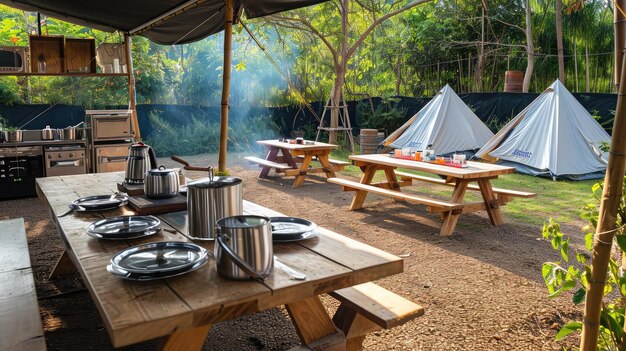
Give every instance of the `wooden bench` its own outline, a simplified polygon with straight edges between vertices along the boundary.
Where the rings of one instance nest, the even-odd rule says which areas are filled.
[[[363,341],[367,333],[382,329],[389,329],[403,324],[424,314],[424,308],[404,298],[371,282],[335,291],[329,294],[341,303],[332,320],[337,327],[343,331],[346,337],[346,350],[361,350]]]
[[[336,171],[342,171],[346,165],[347,166],[352,165],[352,163],[348,161],[345,161],[333,159],[329,158],[329,163],[334,167]],[[301,163],[304,159],[304,157],[298,156],[294,157],[294,158],[297,162]],[[313,156],[312,159],[319,162],[319,160],[317,156]]]
[[[454,213],[461,213],[463,208],[467,206],[467,204],[456,203],[443,200],[429,198],[387,189],[377,186],[365,184],[341,178],[329,178],[327,181],[331,183],[342,185],[344,191],[353,191],[360,190],[377,194],[394,198],[400,200],[404,200],[429,206],[429,211],[434,212],[445,212],[450,211]]]
[[[449,186],[453,186],[456,184],[448,182],[444,179],[418,175],[406,172],[399,171],[395,171],[396,176],[403,180],[408,180],[412,179],[437,184]],[[500,198],[506,202],[510,196],[511,197],[531,198],[536,196],[535,193],[512,190],[493,187],[493,192],[499,195]],[[467,190],[480,191],[479,185],[475,184],[469,184]]]
[[[288,165],[266,160],[258,157],[252,156],[246,156],[245,159],[252,163],[259,164],[260,166],[264,166],[274,168],[278,170],[286,170],[291,169],[293,168]]]
[[[26,237],[25,228],[23,218],[0,221],[0,237],[2,241],[0,245],[0,350],[21,351],[19,350],[29,351],[46,350],[45,342],[36,292]]]

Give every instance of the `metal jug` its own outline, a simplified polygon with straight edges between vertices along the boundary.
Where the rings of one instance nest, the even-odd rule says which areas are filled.
[[[128,184],[143,184],[146,171],[157,167],[157,162],[154,150],[149,146],[139,141],[138,143],[131,145],[129,149],[129,156],[127,162],[127,166],[125,174],[125,182]]]
[[[213,177],[210,169],[208,178],[198,180],[189,183],[187,187],[188,232],[189,236],[195,239],[204,240],[213,240],[215,237],[215,224],[217,220],[226,217],[239,215],[243,214],[242,181],[240,178],[232,177]]]
[[[245,215],[222,218],[216,222],[217,232],[215,251],[215,256],[218,274],[224,277],[234,279],[266,279],[271,273],[274,266],[271,223],[269,218],[260,216]]]

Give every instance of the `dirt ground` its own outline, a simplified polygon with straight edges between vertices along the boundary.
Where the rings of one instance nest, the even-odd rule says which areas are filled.
[[[244,198],[289,215],[306,218],[334,231],[405,258],[404,273],[382,279],[376,283],[425,307],[427,314],[400,327],[373,333],[365,341],[366,350],[557,350],[577,344],[576,336],[557,342],[554,337],[560,326],[575,317],[580,318],[580,308],[573,308],[570,295],[550,301],[540,275],[542,262],[559,260],[559,256],[541,236],[541,227],[508,218],[505,225],[492,228],[485,213],[462,215],[453,237],[438,237],[440,219],[419,206],[369,195],[364,209],[357,211],[347,210],[353,194],[341,192],[339,186],[328,184],[320,177],[310,177],[301,188],[291,189],[292,178],[257,179],[258,169],[236,160],[230,166],[231,173],[244,179]],[[55,227],[37,198],[0,201],[0,219],[24,217],[48,351],[113,350],[102,320],[79,276],[72,274],[50,280],[46,279],[63,248]],[[300,343],[284,309],[272,309],[267,311],[216,325],[211,329],[203,350],[286,350]],[[156,340],[121,349],[126,350],[152,350],[157,344]],[[569,233],[580,233],[578,224],[562,228]],[[331,310],[336,306],[331,298],[323,298]],[[189,174],[196,178],[203,174]]]

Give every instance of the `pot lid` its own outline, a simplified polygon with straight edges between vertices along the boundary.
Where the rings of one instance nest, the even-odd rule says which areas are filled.
[[[236,185],[242,183],[242,179],[236,177],[232,177],[219,176],[212,179],[206,178],[191,182],[188,184],[188,188],[219,188]]]
[[[162,165],[157,169],[151,169],[147,171],[148,174],[154,176],[165,176],[171,174],[175,174],[175,171],[172,169],[167,169],[163,166]]]

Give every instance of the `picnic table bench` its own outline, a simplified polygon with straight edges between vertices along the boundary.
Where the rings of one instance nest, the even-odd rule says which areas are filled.
[[[468,168],[459,168],[438,164],[396,158],[381,154],[372,155],[351,155],[350,159],[364,172],[360,182],[339,178],[331,178],[329,182],[341,185],[344,191],[356,191],[349,209],[354,210],[362,208],[367,194],[372,193],[410,202],[426,205],[429,212],[440,213],[443,220],[439,235],[446,236],[452,234],[456,226],[460,214],[485,210],[488,214],[491,224],[495,226],[505,223],[499,208],[515,197],[527,198],[534,197],[534,193],[492,187],[490,181],[501,175],[515,172],[515,168],[477,162],[468,162]],[[401,192],[401,187],[412,185],[414,181],[421,181],[454,187],[450,200],[442,200],[422,195],[409,194]],[[463,202],[466,190],[479,191],[484,200],[476,202]],[[436,175],[440,178],[429,177],[396,170],[398,168],[426,172]],[[386,181],[372,183],[375,173],[381,169],[385,174]]]
[[[31,264],[29,254],[23,218],[0,221],[0,237],[2,241],[0,248],[0,351],[33,351],[46,350],[45,342]]]
[[[292,187],[297,188],[303,184],[307,174],[318,173],[324,173],[327,178],[335,177],[335,172],[343,169],[349,162],[331,159],[329,157],[330,152],[339,146],[315,141],[303,141],[309,144],[292,144],[277,140],[262,140],[256,142],[261,145],[264,145],[267,151],[265,159],[254,156],[247,156],[245,159],[262,167],[259,178],[266,178],[272,169],[277,173],[295,177]],[[311,167],[311,161],[318,161],[322,167]]]
[[[286,264],[306,274],[308,278],[303,281],[293,280],[284,272],[276,270],[264,281],[234,281],[218,277],[213,259],[193,273],[162,280],[139,282],[126,281],[113,276],[104,268],[114,254],[121,250],[137,244],[158,241],[187,241],[187,213],[183,211],[158,215],[165,230],[157,235],[142,239],[115,241],[103,241],[85,235],[85,228],[92,222],[103,217],[134,214],[125,207],[100,213],[79,213],[58,218],[59,214],[65,212],[68,203],[78,197],[115,192],[116,182],[123,179],[123,172],[41,178],[37,180],[38,192],[58,227],[65,246],[65,254],[70,260],[58,262],[63,265],[68,264],[80,273],[100,313],[114,346],[120,347],[155,338],[163,338],[163,350],[200,350],[211,324],[274,307],[284,305],[305,349],[322,350],[360,350],[363,338],[368,331],[396,326],[424,314],[423,308],[373,283],[373,280],[403,271],[403,259],[320,227],[319,236],[308,240],[274,245],[274,254]],[[329,292],[342,303],[338,311],[332,319],[318,296]],[[244,213],[268,216],[282,216],[277,212],[244,200]],[[198,243],[212,252],[213,242]]]

